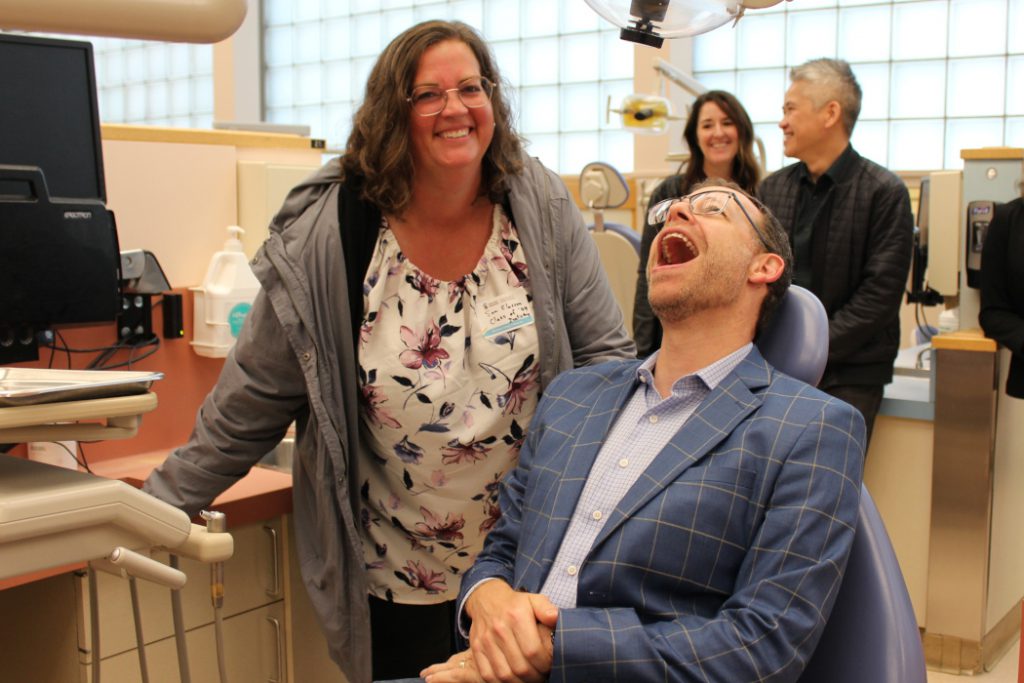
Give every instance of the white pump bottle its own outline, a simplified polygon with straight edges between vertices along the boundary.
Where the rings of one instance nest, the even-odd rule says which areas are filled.
[[[239,237],[244,231],[240,226],[228,226],[229,236],[222,249],[214,254],[201,287],[190,288],[194,293],[194,332],[192,346],[198,355],[210,357],[225,357],[237,338],[245,318],[260,288],[259,281],[252,272]]]

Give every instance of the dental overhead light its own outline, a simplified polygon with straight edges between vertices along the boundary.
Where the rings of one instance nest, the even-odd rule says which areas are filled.
[[[658,95],[638,93],[634,93],[624,97],[619,109],[614,109],[611,105],[612,97],[608,96],[606,114],[606,121],[610,122],[610,114],[615,113],[621,115],[623,127],[633,133],[657,135],[667,132],[668,122],[672,120],[683,120],[682,117],[673,115],[670,101],[665,97]]]
[[[777,4],[782,0],[585,0],[588,5],[602,17],[620,28],[620,38],[657,48],[661,47],[665,38],[676,38],[696,35],[715,29],[731,21],[738,21],[746,9],[759,9]]]
[[[622,127],[634,133],[657,135],[667,132],[669,121],[685,120],[685,117],[673,115],[671,101],[665,95],[665,79],[676,85],[695,98],[709,89],[691,76],[684,73],[663,59],[657,59],[653,67],[660,77],[660,94],[633,93],[624,97],[619,109],[613,109],[611,105],[611,96],[608,97],[606,109],[606,122],[610,122],[611,113],[616,113],[622,115]]]
[[[651,95],[636,93],[628,95],[624,98],[620,109],[612,109],[610,95],[607,103],[606,120],[610,120],[610,113],[622,114],[622,126],[633,133],[658,134],[666,132],[670,120],[682,120],[686,117],[672,115],[670,101],[664,97],[664,80],[667,80],[694,97],[698,97],[709,90],[704,84],[659,57],[652,66],[661,79],[661,95]],[[758,135],[754,139],[758,161],[763,172],[766,168],[766,149],[763,141]]]

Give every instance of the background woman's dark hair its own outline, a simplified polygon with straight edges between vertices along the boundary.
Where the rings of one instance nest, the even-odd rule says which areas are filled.
[[[754,130],[749,115],[737,98],[730,93],[719,90],[711,90],[699,96],[694,102],[684,129],[684,136],[690,151],[690,157],[682,174],[681,187],[690,188],[707,178],[704,171],[704,155],[698,143],[697,134],[701,109],[706,102],[714,102],[735,125],[738,133],[738,155],[734,158],[731,172],[732,180],[748,193],[753,193],[760,179],[761,170],[753,152]]]
[[[487,44],[475,30],[462,22],[428,21],[411,27],[391,41],[380,55],[369,76],[363,102],[354,116],[353,125],[341,163],[344,179],[358,181],[362,198],[376,205],[382,212],[401,215],[410,203],[414,172],[409,141],[410,106],[407,101],[422,54],[433,45],[450,40],[460,41],[471,49],[480,66],[481,75],[496,84],[491,99],[495,124],[493,139],[483,159],[481,192],[495,202],[500,202],[508,188],[508,177],[522,171],[522,141],[514,129],[513,115],[508,98],[510,90],[501,77]]]

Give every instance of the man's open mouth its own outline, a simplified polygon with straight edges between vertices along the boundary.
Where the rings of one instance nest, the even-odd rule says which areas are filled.
[[[694,244],[684,235],[679,233],[670,233],[663,236],[660,243],[660,265],[677,265],[685,263],[693,259],[698,255],[698,251]]]

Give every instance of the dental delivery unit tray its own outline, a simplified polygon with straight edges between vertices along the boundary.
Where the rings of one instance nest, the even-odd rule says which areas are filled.
[[[29,405],[140,394],[148,391],[153,382],[163,378],[163,373],[143,371],[105,371],[44,369],[11,367],[0,369],[0,407]]]

